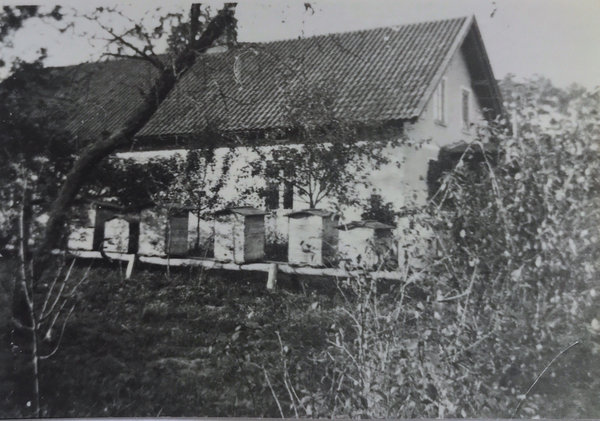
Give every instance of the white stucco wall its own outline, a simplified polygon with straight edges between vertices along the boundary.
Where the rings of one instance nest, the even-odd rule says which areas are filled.
[[[72,229],[69,236],[68,243],[68,248],[71,250],[83,250],[90,251],[93,249],[93,245],[94,227],[78,227]]]
[[[463,141],[468,142],[473,141],[475,130],[471,129],[469,133],[462,130],[462,87],[471,91],[470,121],[476,124],[481,121],[482,116],[481,107],[478,100],[474,95],[466,61],[461,50],[459,48],[450,62],[444,76],[446,80],[446,108],[447,121],[445,125],[441,125],[435,122],[432,97],[429,101],[417,122],[409,130],[409,135],[414,139],[432,139],[431,144],[437,148]]]
[[[418,141],[427,141],[421,149],[403,148],[402,153],[405,159],[401,170],[398,175],[402,185],[401,198],[394,198],[393,202],[407,204],[406,202],[412,200],[419,204],[425,203],[427,196],[427,173],[429,161],[437,159],[441,147],[461,142],[473,142],[475,133],[475,125],[468,131],[463,130],[462,111],[462,89],[465,88],[471,92],[469,109],[470,113],[469,120],[477,125],[482,121],[481,107],[473,92],[468,67],[462,52],[459,48],[449,64],[444,76],[446,88],[446,101],[445,106],[446,120],[445,124],[440,124],[435,121],[433,101],[433,95],[429,100],[417,122],[407,127],[407,135],[412,139]],[[392,184],[386,180],[382,192],[392,188]]]

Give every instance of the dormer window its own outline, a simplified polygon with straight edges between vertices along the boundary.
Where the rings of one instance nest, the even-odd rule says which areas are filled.
[[[447,120],[446,115],[446,79],[442,78],[435,90],[433,103],[434,107],[434,119],[437,124],[445,125]]]
[[[470,111],[471,92],[469,90],[462,88],[462,127],[463,131],[469,131],[471,126]]]

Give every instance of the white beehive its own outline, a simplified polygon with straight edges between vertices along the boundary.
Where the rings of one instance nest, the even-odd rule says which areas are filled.
[[[85,200],[76,204],[76,213],[71,222],[71,230],[68,242],[68,248],[72,250],[98,250],[104,239],[104,223],[118,213],[123,211],[122,207],[114,203],[95,200]]]
[[[303,265],[318,266],[333,265],[337,258],[338,234],[340,232],[336,229],[339,219],[339,215],[327,211],[316,209],[308,209],[290,213],[286,215],[289,220],[288,257],[288,262],[292,264]]]
[[[177,256],[181,256],[186,255],[188,251],[189,235],[189,217],[190,213],[188,207],[178,206],[176,208],[152,207],[142,209],[140,213],[140,223],[139,254],[150,256],[164,256],[168,255]]]
[[[166,209],[151,207],[140,210],[140,226],[139,249],[139,254],[149,256],[166,256],[166,241],[167,235],[168,213]]]
[[[90,202],[86,202],[76,206],[75,211],[76,213],[73,218],[70,225],[70,231],[68,241],[68,249],[73,250],[85,250],[89,251],[93,250],[94,240],[94,233],[96,217],[96,205]]]
[[[108,220],[104,223],[104,237],[103,250],[106,252],[127,253],[132,254],[137,252],[139,237],[139,218],[134,215],[118,215]]]
[[[237,207],[222,210],[215,213],[214,232],[214,256],[216,260],[223,261],[232,261],[236,263],[245,263],[264,259],[265,251],[265,215],[268,213],[252,207]]]
[[[113,218],[119,213],[124,211],[124,208],[114,203],[93,200],[89,202],[95,206],[95,219],[94,223],[93,246],[93,250],[99,250],[104,241],[104,225],[106,221]]]
[[[371,220],[355,221],[337,226],[339,233],[339,246],[340,256],[352,264],[364,267],[372,268],[377,267],[383,257],[391,257],[389,256],[382,256],[392,252],[393,240],[393,235],[392,230],[396,227]]]

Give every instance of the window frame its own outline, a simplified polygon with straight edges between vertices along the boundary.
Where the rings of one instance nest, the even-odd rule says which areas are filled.
[[[276,210],[280,209],[281,203],[280,199],[281,193],[281,184],[280,180],[278,176],[280,170],[277,166],[267,163],[265,170],[265,180],[266,184],[265,188],[264,203],[265,209],[269,211]]]
[[[293,169],[282,169],[277,165],[267,163],[267,166],[265,170],[265,188],[264,201],[265,209],[270,211],[283,210],[281,209],[288,210],[293,209],[294,201],[294,186],[293,181],[286,181],[285,178],[289,178],[293,180]]]
[[[434,91],[433,107],[434,117],[434,121],[437,125],[446,126],[447,124],[447,77],[442,77],[438,83]]]
[[[472,118],[472,114],[473,102],[472,98],[473,96],[472,91],[469,87],[461,86],[460,104],[461,114],[461,126],[463,133],[467,134],[471,134],[471,127],[473,123]],[[466,105],[466,116],[465,113],[465,93],[467,98]]]

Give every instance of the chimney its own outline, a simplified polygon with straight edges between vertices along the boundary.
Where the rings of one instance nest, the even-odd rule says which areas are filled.
[[[211,54],[224,52],[237,43],[237,30],[236,25],[226,28],[225,33],[218,38],[209,49],[206,50],[206,54]],[[224,9],[234,14],[237,3],[224,3]]]

